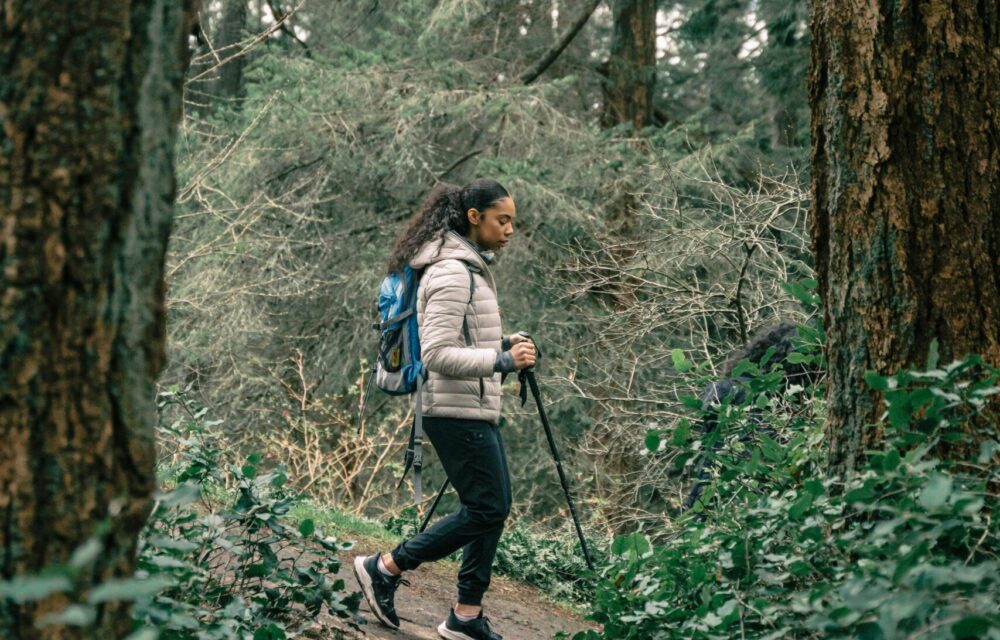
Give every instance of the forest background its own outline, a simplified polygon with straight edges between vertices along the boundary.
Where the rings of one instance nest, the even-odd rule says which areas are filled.
[[[801,321],[807,314],[781,286],[811,276],[806,223],[808,124],[805,78],[809,42],[805,3],[693,2],[651,11],[652,3],[636,3],[619,20],[601,3],[508,2],[339,2],[281,6],[238,2],[207,5],[202,24],[217,54],[201,53],[190,70],[181,143],[179,208],[169,256],[169,364],[161,383],[187,389],[224,421],[227,441],[281,458],[315,496],[361,513],[394,514],[410,497],[394,488],[409,427],[406,402],[375,398],[360,438],[353,433],[362,380],[373,357],[374,294],[384,273],[388,247],[416,206],[438,180],[462,183],[479,176],[495,177],[513,193],[519,209],[516,240],[495,265],[506,329],[532,332],[547,355],[539,374],[591,522],[610,534],[634,529],[678,500],[684,485],[666,476],[667,465],[648,466],[643,444],[649,424],[670,424],[689,414],[678,398],[689,384],[672,367],[671,349],[694,351],[714,369],[755,330],[780,320]],[[536,415],[518,406],[512,382],[505,407],[516,517],[560,525],[562,497]],[[575,21],[593,15],[546,71],[528,85],[520,76],[536,65]],[[277,28],[273,11],[290,12]],[[612,99],[616,81],[628,95]]]
[[[355,622],[359,596],[336,577],[346,542],[320,532],[349,516],[405,536],[428,505],[413,510],[408,484],[398,487],[412,414],[404,400],[377,395],[359,421],[359,408],[375,349],[375,299],[391,243],[433,184],[491,176],[507,186],[518,205],[516,236],[495,264],[505,329],[530,331],[545,353],[537,374],[598,568],[586,569],[538,416],[508,383],[503,426],[514,489],[513,517],[496,568],[582,605],[595,624],[576,638],[1000,637],[997,489],[1000,484],[997,404],[1000,355],[1000,124],[1000,9],[988,3],[888,3],[884,6],[766,0],[213,0],[202,3],[150,0],[93,10],[85,3],[67,5],[64,25],[19,2],[0,7],[0,51],[12,62],[0,86],[0,192],[4,225],[0,428],[14,455],[0,466],[1,625],[11,637],[280,638],[306,633],[322,612]],[[701,396],[706,384],[724,379],[743,390],[709,408]],[[739,351],[779,322],[786,340],[764,353]],[[424,482],[435,488],[444,477],[431,456]]]

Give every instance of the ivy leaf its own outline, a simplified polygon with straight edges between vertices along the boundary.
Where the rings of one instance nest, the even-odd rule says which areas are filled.
[[[871,488],[867,485],[864,485],[848,492],[844,497],[844,501],[848,504],[860,503],[867,504],[871,502],[875,495]]]
[[[696,396],[686,395],[681,395],[681,402],[687,407],[696,411],[702,410],[703,403],[701,399]]]
[[[765,434],[760,434],[762,452],[767,459],[773,462],[781,462],[785,457],[785,451],[778,443]]]
[[[89,595],[88,600],[91,604],[97,604],[109,601],[132,601],[152,596],[175,584],[173,580],[165,576],[157,576],[146,579],[133,579],[109,580],[95,587]]]
[[[673,434],[672,440],[673,444],[680,447],[686,444],[690,435],[690,422],[686,419],[682,419]]]
[[[81,627],[85,627],[90,625],[96,620],[96,610],[92,607],[75,604],[68,606],[60,611],[43,616],[38,622],[39,626],[61,625]]]
[[[754,377],[760,374],[758,367],[753,363],[747,359],[741,359],[731,372],[730,377],[737,378],[747,373],[751,373]]]
[[[920,505],[930,512],[937,509],[944,505],[951,493],[953,484],[952,479],[948,476],[936,474],[928,481],[920,495],[919,500]]]
[[[812,479],[806,481],[804,486],[807,491],[815,497],[823,495],[825,491],[822,481],[813,477]]]
[[[303,536],[307,537],[312,535],[315,531],[315,525],[313,519],[306,519],[301,522],[299,527],[299,531]]]
[[[969,616],[955,623],[951,628],[954,638],[961,640],[985,637],[992,625],[990,619],[984,616]]]
[[[16,576],[10,580],[0,581],[0,597],[11,599],[18,604],[41,600],[52,594],[65,592],[71,590],[72,584],[67,576]]]
[[[287,636],[283,630],[275,624],[271,623],[266,627],[259,627],[254,633],[253,640],[285,640]]]
[[[159,501],[161,505],[167,508],[185,506],[194,502],[201,496],[201,489],[196,483],[190,482],[184,482],[171,491],[165,494],[158,494],[156,497]]]
[[[806,492],[796,500],[790,508],[788,513],[790,518],[793,520],[799,520],[808,510],[812,506],[814,498],[813,493]]]
[[[898,583],[901,578],[912,568],[913,568],[926,552],[928,547],[928,543],[923,541],[903,556],[897,563],[892,578],[893,581]]]
[[[926,370],[933,370],[937,368],[939,360],[939,351],[937,338],[936,337],[931,340],[929,347],[926,365]]]
[[[75,549],[68,562],[69,567],[76,570],[81,569],[92,564],[104,549],[104,545],[97,539],[92,537],[87,539],[84,543]]]
[[[808,355],[798,352],[792,352],[788,354],[787,361],[793,364],[801,364],[808,363],[812,361],[812,357]]]
[[[993,440],[987,440],[981,443],[977,460],[978,464],[984,464],[990,461],[997,452],[1000,451],[1000,444]]]
[[[617,555],[622,556],[628,553],[634,559],[644,557],[652,551],[650,543],[644,534],[638,532],[628,535],[620,536],[613,541],[611,551]]]
[[[653,429],[647,431],[644,442],[648,451],[654,452],[658,450],[660,443],[660,437],[658,431]]]
[[[688,362],[684,353],[681,349],[671,349],[671,356],[674,368],[677,372],[683,373],[689,371],[692,365]]]
[[[901,461],[901,457],[897,449],[892,449],[886,453],[882,461],[882,467],[886,472],[890,472],[894,471],[898,468]]]
[[[888,382],[886,378],[873,371],[868,371],[864,374],[864,378],[869,387],[875,390],[880,390],[880,391],[888,389]]]

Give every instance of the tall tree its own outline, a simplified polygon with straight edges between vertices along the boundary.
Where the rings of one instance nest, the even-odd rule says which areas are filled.
[[[188,58],[188,36],[196,18],[195,0],[64,0],[46,3],[13,0],[0,5],[0,223],[0,503],[0,573],[4,579],[61,562],[95,533],[104,547],[82,584],[134,572],[137,534],[148,516],[154,484],[154,382],[164,360],[164,256],[171,225],[175,189],[174,141],[181,110],[182,81]],[[84,638],[84,632],[71,627],[34,628],[35,619],[67,604],[60,596],[32,605],[0,604],[0,620],[8,638]],[[92,637],[119,638],[130,632],[129,606],[112,602],[102,609]]]
[[[753,62],[763,90],[771,127],[771,137],[770,146],[777,149],[795,147],[794,157],[799,157],[798,147],[806,147],[808,105],[806,87],[809,39],[808,24],[808,6],[806,0],[762,0],[756,4],[756,15],[766,26],[766,41],[759,46],[760,52]]]
[[[212,44],[214,48],[220,51],[220,57],[228,61],[219,66],[214,92],[216,96],[227,99],[238,98],[243,92],[243,72],[248,56],[240,54],[239,44],[244,36],[247,17],[246,0],[226,0],[223,5],[221,17]]]
[[[604,77],[604,106],[601,125],[609,127],[630,121],[637,129],[651,124],[653,119],[653,102],[656,72],[656,0],[613,0],[613,33],[609,58],[602,66],[601,72]]]
[[[832,3],[812,0],[812,40],[809,90],[812,121],[812,239],[828,334],[830,464],[835,471],[854,467],[862,450],[879,440],[880,434],[870,427],[880,410],[880,396],[867,388],[863,378],[866,369],[889,375],[901,367],[923,365],[935,338],[944,360],[979,352],[992,364],[1000,364],[1000,86],[1000,5],[994,2]]]

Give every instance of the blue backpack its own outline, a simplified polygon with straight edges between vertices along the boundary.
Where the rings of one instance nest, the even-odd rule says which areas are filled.
[[[414,469],[414,500],[418,506],[422,499],[422,445],[424,433],[422,427],[422,385],[427,373],[422,361],[416,312],[417,292],[422,271],[407,264],[401,272],[391,273],[384,278],[379,289],[377,321],[371,327],[379,333],[378,352],[373,364],[359,410],[358,431],[360,431],[372,384],[385,393],[395,396],[415,394],[414,415],[402,476],[397,487],[401,486],[409,469]],[[469,271],[470,281],[469,303],[471,304],[475,289],[474,273],[481,271],[474,265],[462,261]],[[467,347],[472,345],[467,316],[463,316],[463,334]]]
[[[416,297],[420,274],[407,264],[402,273],[394,273],[385,277],[380,288],[378,298],[379,322],[373,323],[373,328],[380,332],[378,355],[374,364],[374,376],[376,387],[390,395],[407,395],[415,392],[424,375],[424,367],[420,357],[420,349],[416,310]]]

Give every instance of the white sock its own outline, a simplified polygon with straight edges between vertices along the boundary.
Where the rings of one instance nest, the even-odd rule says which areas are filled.
[[[459,614],[456,610],[455,615],[458,620],[462,622],[469,622],[479,617],[479,614],[468,616],[461,614]]]
[[[386,566],[383,561],[381,554],[380,554],[377,561],[377,566],[379,570],[382,574],[390,577],[394,577],[394,574],[391,573]]]

